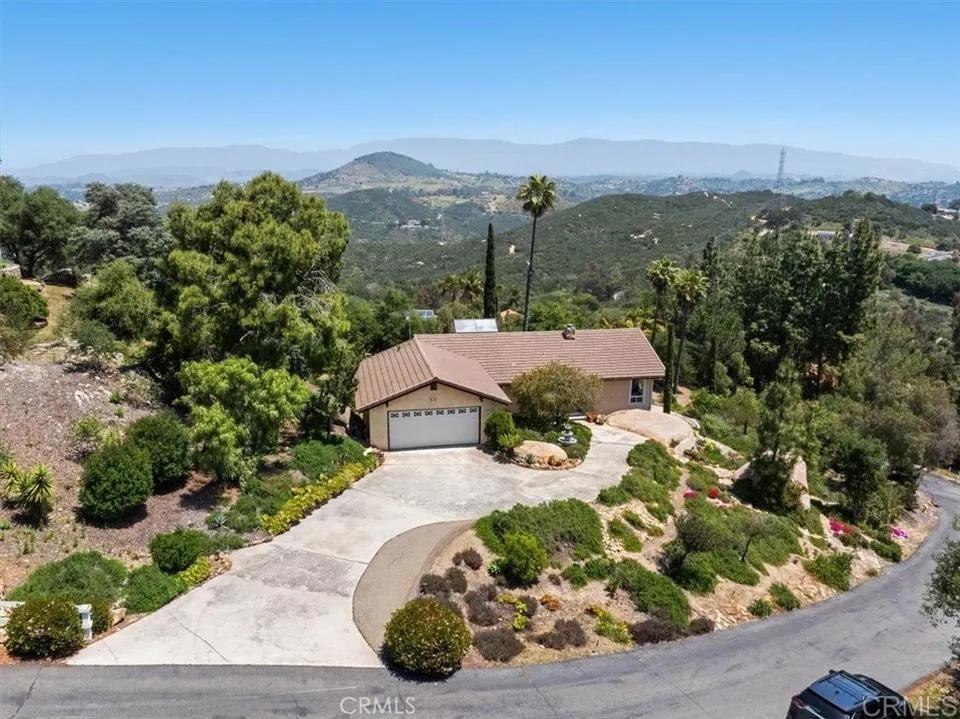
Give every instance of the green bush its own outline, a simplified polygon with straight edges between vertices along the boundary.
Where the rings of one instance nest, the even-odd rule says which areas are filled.
[[[155,611],[171,601],[184,591],[186,587],[180,579],[165,573],[152,563],[131,572],[127,583],[125,605],[130,612],[143,613]]]
[[[71,422],[68,435],[73,457],[81,460],[86,458],[100,447],[106,432],[106,428],[100,418],[95,415],[85,415]]]
[[[770,587],[769,593],[775,605],[786,611],[792,611],[800,608],[801,604],[799,600],[786,584],[776,583]]]
[[[210,539],[204,532],[195,529],[179,528],[173,531],[156,535],[150,540],[149,550],[154,563],[163,571],[169,574],[174,574],[187,569],[198,559],[211,551]]]
[[[516,426],[512,414],[505,410],[499,409],[490,413],[484,425],[484,432],[488,445],[495,450],[513,449],[505,447],[501,444],[501,438],[516,432]]]
[[[850,587],[850,579],[852,567],[852,555],[844,553],[830,555],[824,554],[815,559],[804,562],[804,566],[807,571],[821,582],[839,591],[847,591]]]
[[[637,513],[631,510],[627,510],[622,515],[623,518],[630,526],[639,531],[643,531],[647,529],[644,521]]]
[[[581,588],[587,585],[590,579],[582,565],[575,563],[568,566],[561,572],[561,576],[565,579],[575,588]]]
[[[153,488],[153,480],[149,456],[144,450],[127,442],[117,444],[109,443],[90,456],[83,468],[79,498],[83,513],[90,518],[106,521],[116,520],[125,517],[144,505]]]
[[[570,423],[571,432],[577,440],[576,444],[563,446],[564,451],[570,459],[584,459],[588,453],[591,445],[592,437],[592,430],[587,426],[577,422]],[[542,440],[559,445],[560,430],[551,430],[543,434]]]
[[[192,587],[201,584],[210,578],[213,574],[214,569],[213,562],[206,556],[201,556],[188,567],[176,574],[176,578],[186,587]]]
[[[607,638],[617,643],[624,644],[631,642],[631,636],[628,624],[601,607],[595,605],[590,607],[588,611],[596,617],[596,623],[594,629],[597,634]]]
[[[773,606],[766,599],[758,599],[749,605],[748,610],[753,615],[758,618],[765,618],[770,616],[773,612]]]
[[[689,473],[687,481],[687,485],[692,489],[702,493],[706,493],[713,487],[718,486],[718,477],[715,472],[704,466],[695,462],[690,462],[687,466]]]
[[[628,593],[638,610],[663,617],[668,617],[684,628],[689,622],[690,606],[681,588],[668,578],[645,568],[634,560],[624,560],[617,564],[608,583],[608,589],[612,591],[622,589]]]
[[[321,440],[312,440],[301,442],[294,446],[292,453],[292,467],[302,472],[309,481],[316,481],[335,472],[344,465],[350,463],[365,463],[367,458],[364,452],[364,447],[351,438],[339,435],[330,435]]]
[[[172,412],[164,411],[141,419],[133,423],[127,430],[127,439],[135,446],[145,451],[150,460],[154,487],[158,489],[174,485],[182,481],[186,477],[190,461],[190,437],[187,429]]]
[[[228,531],[220,531],[209,537],[209,554],[215,554],[221,552],[230,552],[247,546],[247,541],[240,535],[236,533]]]
[[[643,548],[643,544],[630,527],[620,519],[613,519],[608,522],[608,530],[612,538],[616,539],[621,545],[625,551],[632,552],[640,552]]]
[[[869,548],[875,552],[880,557],[895,563],[902,561],[902,546],[891,540],[874,540],[869,543]]]
[[[749,586],[756,586],[760,580],[760,574],[747,562],[741,561],[737,552],[730,550],[716,550],[709,553],[712,565],[717,574],[736,583]]]
[[[235,532],[248,533],[259,529],[261,517],[273,515],[280,511],[284,504],[293,497],[293,481],[288,473],[267,478],[259,477],[251,479],[244,483],[240,496],[223,514],[221,525]],[[213,514],[206,520],[209,528],[213,522]]]
[[[549,564],[548,554],[537,536],[528,533],[516,532],[505,536],[503,543],[502,559],[500,565],[503,573],[507,580],[516,585],[528,585],[536,582],[542,572]]]
[[[80,286],[74,294],[70,309],[71,316],[78,320],[93,320],[104,324],[118,337],[128,340],[147,336],[156,311],[156,305],[153,293],[137,277],[133,266],[125,260],[115,260],[99,269],[91,280]]]
[[[5,628],[7,635],[5,643],[6,649],[13,655],[29,658],[45,658],[66,656],[80,649],[84,643],[83,631],[80,617],[74,604],[68,600],[60,598],[31,598],[11,611]]]
[[[631,494],[621,485],[616,485],[602,489],[598,494],[597,501],[606,506],[615,506],[624,504],[630,501],[632,498]]]
[[[128,571],[120,561],[107,558],[94,551],[74,553],[60,560],[42,565],[33,571],[24,583],[9,592],[7,598],[12,601],[23,601],[33,598],[63,598],[74,604],[84,604],[100,598],[111,603],[119,598]]]
[[[585,574],[590,580],[597,581],[607,580],[612,574],[616,564],[613,560],[607,557],[591,558],[584,563],[583,568]]]
[[[346,464],[331,475],[315,482],[292,488],[293,496],[274,514],[260,517],[260,527],[272,535],[277,535],[287,531],[316,509],[343,492],[373,468],[372,462]]]
[[[498,510],[478,520],[475,525],[476,534],[490,550],[502,555],[504,537],[509,533],[522,532],[535,535],[550,555],[570,549],[576,558],[604,553],[604,545],[601,521],[595,509],[580,499],[553,500],[534,506],[518,504],[508,511]]]
[[[717,584],[716,571],[712,560],[712,556],[708,553],[695,553],[687,556],[676,575],[675,579],[680,586],[696,594],[705,595],[712,593],[715,589]]]
[[[620,486],[635,498],[643,502],[645,506],[652,516],[664,523],[673,512],[673,506],[671,501],[670,490],[664,485],[644,475],[642,471],[634,469],[629,472],[622,478]]]
[[[627,461],[630,466],[639,470],[645,476],[670,489],[674,489],[679,485],[680,471],[678,463],[663,445],[653,440],[648,440],[632,448],[628,454]]]
[[[438,600],[430,598],[416,598],[393,613],[385,629],[384,644],[388,656],[392,663],[404,670],[418,675],[435,676],[448,675],[458,669],[471,642],[471,634],[463,619]]]
[[[0,278],[0,313],[7,321],[16,326],[30,326],[34,321],[47,319],[48,315],[48,305],[46,300],[40,292],[25,284],[19,278],[3,274]]]
[[[112,625],[112,612],[111,603],[103,599],[94,599],[84,603],[89,603],[91,607],[91,617],[92,625],[91,630],[94,635],[100,634],[108,630]]]

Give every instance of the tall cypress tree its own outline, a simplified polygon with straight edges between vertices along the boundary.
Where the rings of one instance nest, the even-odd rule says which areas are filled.
[[[492,223],[488,223],[488,229],[486,247],[486,257],[483,302],[484,318],[495,318],[498,310],[496,287],[495,266],[495,246],[494,233]]]
[[[673,379],[675,370],[674,357],[674,325],[671,321],[667,326],[667,333],[666,356],[664,360],[665,372],[663,387],[663,410],[665,414],[670,414],[672,410],[673,398]]]

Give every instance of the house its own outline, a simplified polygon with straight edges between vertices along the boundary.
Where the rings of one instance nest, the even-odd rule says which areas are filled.
[[[481,441],[483,425],[489,413],[499,408],[514,409],[509,388],[515,376],[556,360],[601,377],[604,381],[595,410],[604,413],[631,408],[650,409],[654,380],[664,377],[664,366],[641,329],[566,330],[561,331],[443,334],[416,334],[413,339],[362,360],[357,373],[357,387],[353,411],[364,419],[372,446],[389,450],[423,447],[476,444]]]

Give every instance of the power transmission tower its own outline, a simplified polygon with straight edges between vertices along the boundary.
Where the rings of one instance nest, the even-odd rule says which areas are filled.
[[[776,191],[781,192],[784,182],[784,176],[786,153],[786,147],[782,146],[780,151],[779,166],[776,184]]]

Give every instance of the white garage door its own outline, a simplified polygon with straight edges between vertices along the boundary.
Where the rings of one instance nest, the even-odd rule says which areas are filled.
[[[388,411],[389,446],[391,450],[410,448],[476,444],[480,442],[480,406],[454,408]]]

